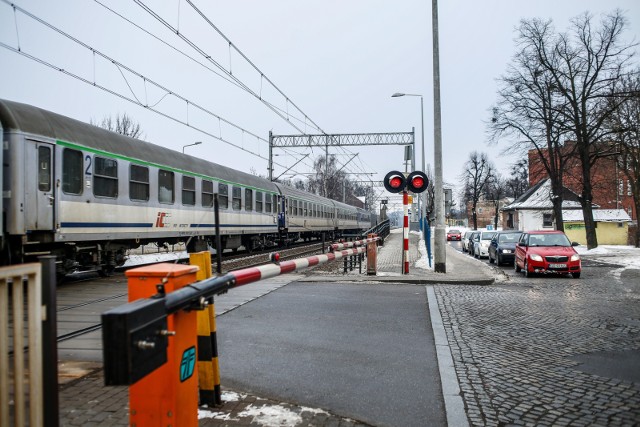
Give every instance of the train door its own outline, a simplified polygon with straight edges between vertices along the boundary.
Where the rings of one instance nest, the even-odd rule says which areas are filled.
[[[45,230],[50,231],[54,230],[54,206],[55,186],[53,180],[54,148],[53,144],[32,140],[27,140],[25,146],[24,184],[25,204],[25,228],[28,230]]]
[[[283,196],[278,196],[279,200],[278,226],[279,230],[281,231],[287,228],[287,219],[288,217],[287,213],[288,205],[288,199]]]

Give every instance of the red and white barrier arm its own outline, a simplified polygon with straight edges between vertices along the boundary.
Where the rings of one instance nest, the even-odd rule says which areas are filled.
[[[363,246],[371,242],[372,242],[376,241],[380,239],[380,237],[377,237],[373,238],[369,238],[361,240],[349,242],[339,243],[333,244],[329,246],[329,250],[334,251],[334,250]]]
[[[330,261],[337,260],[348,256],[360,254],[366,252],[366,247],[359,247],[357,248],[349,249],[331,253],[292,260],[282,262],[278,264],[266,264],[261,266],[244,269],[228,273],[236,278],[234,286],[240,286],[260,280],[265,279],[292,272],[301,270],[309,267],[326,263]]]

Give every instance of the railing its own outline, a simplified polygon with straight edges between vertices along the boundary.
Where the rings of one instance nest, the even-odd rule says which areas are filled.
[[[390,222],[388,219],[380,223],[363,233],[362,232],[362,237],[365,237],[370,234],[375,234],[383,240],[389,235],[390,231]]]
[[[34,263],[0,268],[0,426],[9,426],[12,417],[15,426],[23,426],[27,424],[25,410],[28,406],[30,426],[43,426],[42,324],[41,265]],[[24,351],[25,345],[25,331],[27,336],[28,350],[28,376],[25,368]],[[26,297],[27,325],[25,330],[25,293]],[[28,377],[28,400],[24,380]],[[10,406],[10,396],[15,404]],[[10,367],[10,359],[14,360]]]

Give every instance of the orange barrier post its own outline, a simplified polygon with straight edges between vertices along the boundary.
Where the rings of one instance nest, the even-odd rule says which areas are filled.
[[[197,338],[196,311],[186,311],[182,310],[168,317],[168,330],[175,332],[175,336],[169,338],[168,362],[129,387],[130,425],[143,426],[198,426],[198,375],[193,375],[196,363],[196,346]],[[163,263],[127,271],[128,283],[129,301],[151,297],[158,292],[157,285],[163,285],[166,293],[174,291],[195,282],[198,267]]]
[[[371,241],[367,243],[367,275],[377,275],[377,241]],[[374,234],[368,234],[368,239],[374,239],[378,235]]]

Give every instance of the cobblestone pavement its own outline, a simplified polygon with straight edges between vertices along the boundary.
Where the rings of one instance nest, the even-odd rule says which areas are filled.
[[[640,348],[640,284],[637,280],[624,283],[614,277],[585,280],[539,277],[527,280],[515,279],[515,283],[489,287],[437,285],[435,289],[467,412],[471,425],[478,426],[528,425],[533,426],[586,425],[619,426],[640,425],[640,382],[633,382],[621,375],[600,376],[584,372],[574,358],[587,353],[604,351],[637,356]]]

